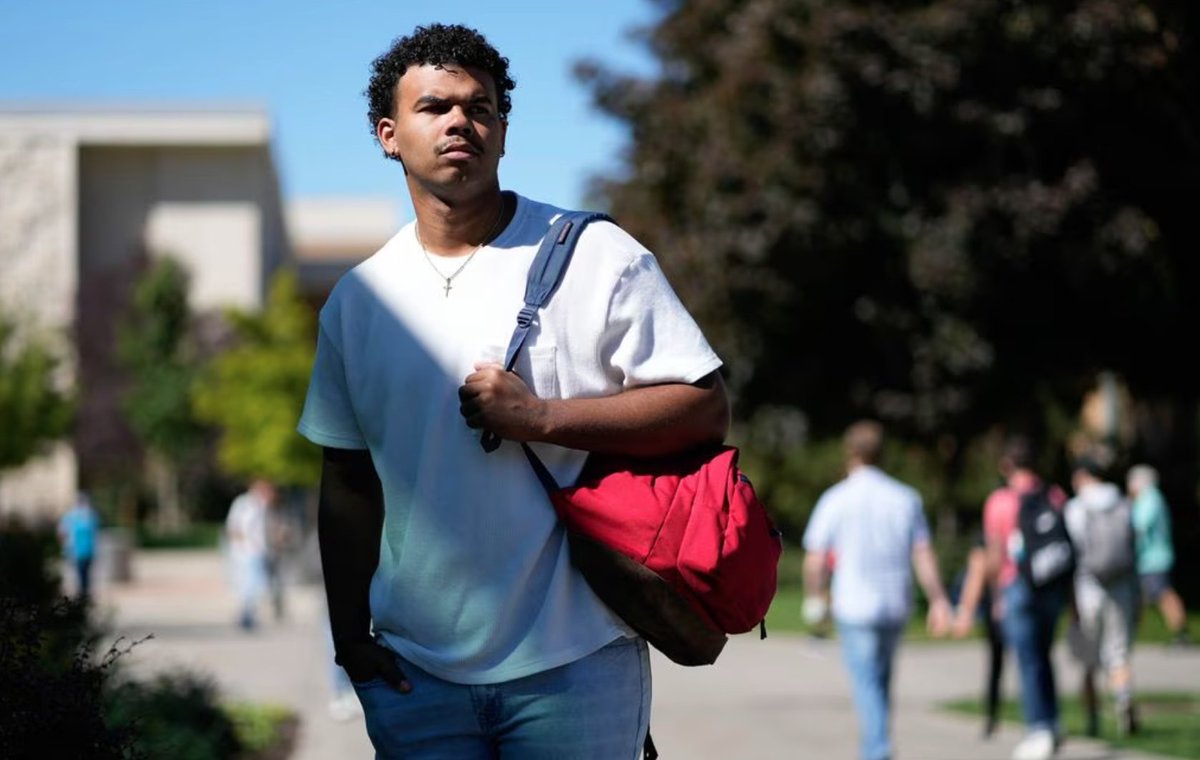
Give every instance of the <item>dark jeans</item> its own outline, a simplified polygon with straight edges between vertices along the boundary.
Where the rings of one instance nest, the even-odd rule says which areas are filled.
[[[1055,679],[1050,654],[1057,624],[1066,603],[1066,587],[1039,590],[1035,593],[1023,579],[1019,578],[1003,590],[1004,611],[1003,620],[1003,635],[1016,657],[1020,675],[1022,708],[1026,725],[1030,730],[1045,729],[1057,732],[1059,728],[1059,712]]]
[[[90,594],[91,584],[90,580],[92,560],[91,556],[84,558],[78,558],[74,560],[74,564],[77,578],[77,586],[78,592],[81,597],[88,597]]]
[[[985,730],[988,735],[992,735],[999,720],[1000,690],[1003,668],[1005,644],[1000,621],[995,620],[991,615],[990,601],[984,614],[984,624],[989,658],[985,694],[986,722]]]

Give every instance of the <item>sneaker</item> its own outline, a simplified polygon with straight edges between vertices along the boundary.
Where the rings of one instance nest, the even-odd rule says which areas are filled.
[[[350,692],[342,694],[330,701],[328,708],[330,716],[336,721],[341,722],[350,721],[362,713],[362,706],[354,693]]]
[[[1011,756],[1012,760],[1049,760],[1054,754],[1057,748],[1054,733],[1047,729],[1039,729],[1030,733],[1015,747]]]
[[[1187,631],[1186,630],[1176,633],[1170,640],[1170,645],[1174,647],[1185,648],[1192,646],[1194,642]]]

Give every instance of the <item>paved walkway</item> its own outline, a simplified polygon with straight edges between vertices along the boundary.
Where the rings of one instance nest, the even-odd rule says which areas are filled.
[[[127,660],[131,668],[147,671],[179,665],[211,674],[229,698],[277,702],[294,708],[303,719],[295,760],[373,757],[360,718],[339,724],[326,712],[330,693],[327,651],[320,622],[323,609],[320,590],[312,586],[291,586],[288,618],[282,622],[266,621],[255,633],[245,633],[235,627],[236,608],[220,556],[213,551],[139,553],[134,562],[134,582],[98,589],[99,605],[110,614],[113,632],[133,638],[153,632],[154,638],[134,650]],[[856,757],[856,723],[836,643],[778,635],[762,641],[752,634],[733,639],[715,667],[683,669],[655,655],[653,733],[664,760],[768,760],[801,757],[829,760]],[[945,699],[976,695],[982,682],[983,648],[970,643],[902,645],[895,686],[897,755],[905,760],[1005,760],[1020,737],[1019,728],[1005,726],[991,741],[981,740],[979,720],[939,712],[934,706]],[[1139,687],[1148,690],[1196,690],[1200,685],[1200,651],[1145,646],[1135,653]],[[1149,756],[1109,750],[1098,742],[1071,739],[1058,756],[1072,760],[1150,760]],[[1064,680],[1074,683],[1078,670],[1059,652]],[[1005,687],[1008,694],[1016,694],[1011,666]]]

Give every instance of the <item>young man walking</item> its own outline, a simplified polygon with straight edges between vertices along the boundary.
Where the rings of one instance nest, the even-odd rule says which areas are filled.
[[[1086,651],[1081,652],[1085,667],[1084,682],[1084,699],[1088,714],[1088,731],[1094,735],[1097,724],[1096,700],[1092,672],[1097,665],[1104,675],[1116,715],[1118,731],[1125,736],[1136,731],[1131,660],[1139,603],[1134,531],[1130,505],[1117,485],[1104,481],[1102,468],[1093,459],[1081,458],[1073,468],[1072,485],[1075,495],[1065,506],[1066,524],[1078,555],[1078,564],[1074,581],[1074,605]]]
[[[1175,559],[1169,508],[1158,486],[1159,472],[1149,465],[1140,464],[1131,467],[1126,477],[1127,496],[1132,500],[1132,517],[1136,535],[1137,563],[1142,605],[1157,607],[1171,635],[1173,644],[1184,646],[1192,643],[1187,628],[1187,614],[1181,598],[1172,586],[1171,575]]]
[[[269,562],[271,537],[271,512],[277,499],[277,493],[273,483],[259,477],[252,481],[247,489],[233,500],[226,517],[225,532],[236,592],[240,606],[238,625],[246,631],[254,630],[258,622],[258,609],[261,599],[271,585]]]
[[[883,446],[883,428],[874,421],[861,421],[849,427],[844,436],[847,477],[827,490],[818,500],[804,536],[806,597],[819,594],[827,578],[827,553],[836,552],[836,571],[831,582],[832,614],[851,681],[860,727],[862,760],[888,760],[894,755],[890,735],[890,690],[893,659],[911,608],[911,565],[930,603],[927,624],[933,635],[944,635],[951,621],[951,609],[943,589],[919,493],[879,469]]]
[[[321,550],[336,655],[355,685],[378,758],[621,759],[637,756],[647,732],[651,694],[647,646],[601,603],[569,561],[564,532],[517,442],[529,442],[560,484],[575,481],[589,451],[656,456],[723,439],[729,419],[718,359],[666,281],[650,252],[610,222],[589,224],[558,289],[539,314],[513,373],[499,365],[522,303],[527,272],[545,231],[563,210],[502,190],[498,178],[514,84],[506,60],[474,29],[432,24],[400,39],[375,62],[367,93],[372,130],[385,155],[401,164],[416,217],[377,253],[341,279],[321,313],[317,355],[299,430],[325,449],[318,522]],[[490,455],[479,444],[484,430],[506,441]]]

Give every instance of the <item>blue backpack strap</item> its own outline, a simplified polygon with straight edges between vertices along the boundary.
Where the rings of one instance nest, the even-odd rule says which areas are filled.
[[[523,307],[518,313],[517,322],[506,353],[504,364],[506,371],[512,371],[518,354],[527,337],[537,312],[548,300],[560,281],[584,228],[590,223],[596,221],[613,221],[608,215],[597,212],[564,212],[551,226],[543,240],[528,273]],[[499,447],[501,440],[491,432],[485,431],[480,441],[485,451],[490,452]]]

